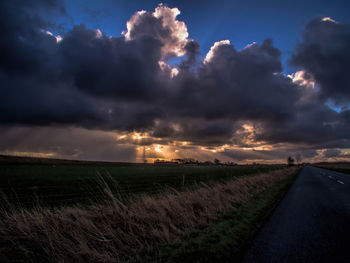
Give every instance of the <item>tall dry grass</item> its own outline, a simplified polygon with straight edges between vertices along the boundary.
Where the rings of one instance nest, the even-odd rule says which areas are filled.
[[[187,230],[206,224],[211,220],[228,210],[235,209],[247,201],[254,195],[294,172],[296,168],[292,167],[254,176],[241,177],[233,181],[212,185],[202,185],[195,189],[179,192],[173,191],[157,197],[144,195],[122,202],[112,194],[107,187],[106,192],[110,200],[102,204],[93,205],[84,209],[77,206],[68,208],[46,208],[38,207],[33,210],[23,210],[2,213],[0,224],[0,260],[27,260],[47,262],[120,262],[132,260],[134,253],[141,249],[150,249],[163,242],[168,242],[181,235]]]

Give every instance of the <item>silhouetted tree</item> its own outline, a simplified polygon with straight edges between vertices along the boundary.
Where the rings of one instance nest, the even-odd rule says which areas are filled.
[[[294,165],[294,161],[295,162],[293,158],[290,156],[287,158],[287,162],[289,166],[290,166]]]
[[[214,159],[214,163],[217,165],[220,165],[221,161],[218,159]]]

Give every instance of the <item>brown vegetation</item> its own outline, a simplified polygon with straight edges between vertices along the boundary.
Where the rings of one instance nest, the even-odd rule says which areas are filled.
[[[122,202],[112,195],[111,191],[106,187],[106,194],[110,197],[108,202],[91,206],[87,209],[77,207],[51,209],[38,207],[34,210],[20,210],[2,213],[0,224],[0,244],[2,248],[0,252],[0,260],[29,259],[34,261],[57,262],[116,262],[132,260],[134,254],[140,250],[154,248],[157,244],[171,241],[188,230],[205,224],[222,214],[239,206],[249,200],[252,196],[265,189],[294,172],[297,168],[291,167],[264,174],[242,177],[235,180],[213,185],[202,185],[195,189],[179,192],[174,190],[162,195],[155,197],[144,195]]]

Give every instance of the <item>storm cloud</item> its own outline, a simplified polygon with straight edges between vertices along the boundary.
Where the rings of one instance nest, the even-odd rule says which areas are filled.
[[[348,105],[350,98],[350,81],[348,76],[350,67],[350,26],[345,24],[339,23],[327,17],[312,20],[307,24],[301,40],[298,44],[295,52],[292,56],[290,61],[292,65],[302,68],[311,74],[320,88],[320,96],[324,99],[331,99],[338,104]]]
[[[62,1],[37,1],[27,5],[19,1],[7,1],[0,4],[0,83],[0,124],[4,130],[14,132],[15,127],[69,127],[119,133],[138,132],[148,135],[144,145],[160,142],[164,144],[185,141],[192,145],[208,147],[227,147],[221,151],[223,155],[239,160],[250,158],[261,159],[285,157],[280,151],[259,151],[238,153],[228,147],[255,147],[268,144],[273,145],[290,143],[299,144],[313,156],[315,149],[350,147],[350,111],[347,107],[350,101],[350,84],[348,76],[350,65],[350,35],[349,26],[330,20],[320,18],[310,21],[290,60],[300,71],[290,76],[284,75],[281,60],[281,52],[269,37],[260,44],[254,42],[239,50],[228,40],[215,42],[207,54],[200,54],[198,41],[190,39],[186,23],[177,19],[180,9],[160,5],[153,11],[138,11],[126,23],[126,31],[120,36],[107,36],[102,29],[92,29],[82,24],[55,35],[50,31],[58,32],[53,18],[66,14]],[[336,111],[329,106],[329,101],[341,106],[341,110]],[[178,58],[178,64],[170,63],[171,58]],[[49,12],[53,16],[42,16],[42,12]]]

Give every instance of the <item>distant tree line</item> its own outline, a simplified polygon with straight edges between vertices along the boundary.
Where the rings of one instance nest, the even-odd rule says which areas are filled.
[[[201,161],[191,158],[186,158],[180,159],[182,158],[176,158],[178,159],[166,160],[162,160],[158,159],[154,161],[154,164],[158,164],[181,165],[208,165],[206,166],[215,165],[232,166],[236,166],[237,164],[238,163],[227,161],[229,162],[222,162],[218,159],[215,158],[213,161]],[[297,165],[301,165],[301,156],[300,154],[296,154],[294,158],[290,155],[287,159],[287,165],[290,166]],[[250,165],[261,165],[258,163],[254,162]]]
[[[160,160],[158,159],[154,161],[154,164],[172,164],[176,165],[177,164],[196,165],[215,165],[234,166],[238,164],[234,162],[222,162],[218,159],[214,159],[214,161],[201,161],[191,158],[184,158],[182,159],[179,158],[175,159],[170,160],[172,161]]]

